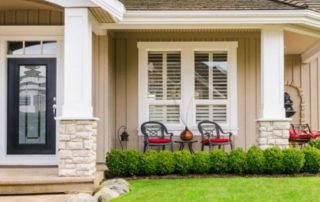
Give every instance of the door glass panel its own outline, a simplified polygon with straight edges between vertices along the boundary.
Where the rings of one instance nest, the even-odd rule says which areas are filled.
[[[39,56],[41,53],[41,42],[39,41],[26,41],[25,44],[25,54],[30,55],[38,54]]]
[[[19,126],[19,144],[46,144],[46,65],[20,65],[19,68]]]
[[[23,42],[21,41],[10,41],[12,42],[8,42],[8,48],[7,53],[10,55],[19,55],[23,54]]]

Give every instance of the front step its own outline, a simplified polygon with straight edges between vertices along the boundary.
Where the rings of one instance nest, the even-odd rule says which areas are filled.
[[[57,168],[0,168],[0,195],[25,194],[34,194],[57,193],[74,193],[83,192],[92,193],[98,186],[101,181],[104,177],[104,171],[99,169],[94,176],[86,177],[59,177],[57,174]]]

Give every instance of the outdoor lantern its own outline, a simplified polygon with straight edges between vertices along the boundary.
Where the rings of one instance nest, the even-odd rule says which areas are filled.
[[[118,136],[122,151],[123,149],[123,144],[121,143],[126,142],[127,142],[129,137],[129,134],[127,132],[127,127],[125,126],[120,126],[118,130]],[[121,130],[123,130],[122,133],[121,132],[120,134]]]

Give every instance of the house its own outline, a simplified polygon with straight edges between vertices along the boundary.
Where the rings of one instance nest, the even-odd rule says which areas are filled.
[[[96,163],[104,163],[106,152],[113,148],[120,148],[117,129],[124,125],[130,135],[125,147],[143,150],[143,137],[139,131],[140,124],[149,120],[161,121],[177,135],[187,125],[197,135],[197,121],[212,120],[219,122],[225,130],[235,132],[235,146],[245,148],[258,144],[262,149],[274,145],[287,147],[289,123],[309,123],[313,129],[320,129],[320,69],[320,4],[318,0],[180,0],[160,0],[156,1],[128,0],[0,0],[0,165],[12,166],[23,165],[59,165],[59,176],[90,176],[96,171]],[[293,117],[286,117],[284,102],[285,91],[289,95],[296,113]]]

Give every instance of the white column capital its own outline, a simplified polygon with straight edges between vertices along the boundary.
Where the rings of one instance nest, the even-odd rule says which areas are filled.
[[[261,107],[261,119],[267,119],[271,120],[274,119],[278,120],[281,119],[285,119],[284,98],[284,31],[283,26],[279,25],[271,25],[269,26],[264,26],[261,31]]]
[[[90,18],[90,11],[86,8],[65,8],[65,23],[64,27],[65,31],[64,60],[64,101],[62,111],[62,118],[73,118],[77,119],[82,118],[89,118],[93,116],[92,103],[92,24]]]

